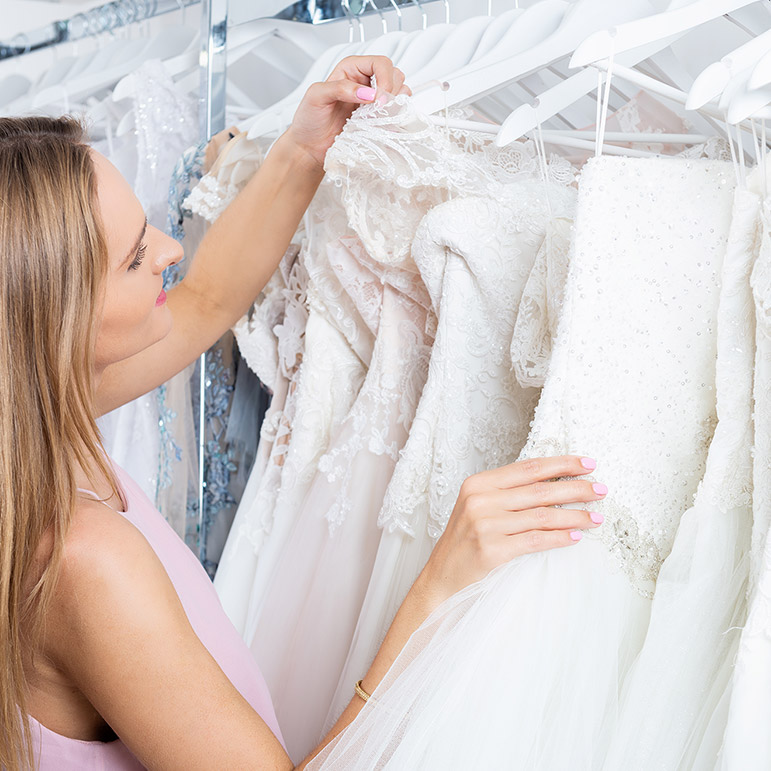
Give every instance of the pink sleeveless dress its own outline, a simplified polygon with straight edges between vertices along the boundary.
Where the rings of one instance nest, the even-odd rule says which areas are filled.
[[[126,510],[123,514],[145,537],[163,565],[178,595],[193,629],[231,682],[258,713],[283,744],[269,692],[252,654],[224,612],[210,579],[197,559],[157,510],[134,481],[120,467],[114,466],[124,496]],[[36,758],[40,771],[134,771],[144,768],[120,740],[107,743],[71,739],[53,732],[30,717]]]

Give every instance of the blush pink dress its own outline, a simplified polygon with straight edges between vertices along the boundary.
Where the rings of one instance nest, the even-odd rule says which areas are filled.
[[[169,525],[134,481],[121,469],[115,466],[117,477],[123,491],[126,511],[122,513],[145,537],[163,565],[178,595],[193,629],[231,682],[258,713],[283,744],[269,691],[253,656],[224,612],[210,579],[194,555]],[[40,771],[122,771],[142,769],[142,765],[119,739],[108,743],[72,739],[56,733],[30,718],[37,764]]]

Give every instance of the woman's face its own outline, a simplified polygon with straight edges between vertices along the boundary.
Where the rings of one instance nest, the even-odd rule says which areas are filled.
[[[143,209],[127,182],[113,165],[98,152],[92,151],[98,186],[98,199],[107,245],[109,263],[103,309],[97,336],[95,362],[97,371],[101,372],[108,365],[132,356],[164,338],[171,329],[172,319],[162,287],[162,271],[183,258],[182,248],[176,241],[147,223]]]

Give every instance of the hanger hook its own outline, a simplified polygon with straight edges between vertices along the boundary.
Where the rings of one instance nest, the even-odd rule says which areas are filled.
[[[181,24],[183,25],[185,24],[186,10],[186,5],[184,0],[176,0],[178,6],[181,12]]]
[[[390,2],[397,15],[397,27],[399,31],[402,31],[402,15],[400,7],[396,0],[390,0]]]
[[[411,0],[413,5],[417,6],[421,14],[422,18],[422,28],[423,30],[427,29],[427,15],[424,9],[420,0]]]
[[[374,0],[366,0],[365,6],[368,3],[372,9],[377,12],[380,17],[384,35],[388,33],[388,28],[386,19],[384,14],[382,10],[376,5]]]
[[[450,4],[449,0],[443,0],[444,7],[445,11],[445,23],[450,23]]]
[[[358,28],[360,41],[364,42],[364,34],[363,27],[359,18],[353,12],[350,7],[350,0],[341,0],[341,6],[345,15],[348,18],[350,27],[349,30],[349,42],[353,42],[353,24],[354,18]]]

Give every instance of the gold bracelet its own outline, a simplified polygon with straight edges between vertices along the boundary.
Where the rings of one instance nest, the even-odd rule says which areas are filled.
[[[363,679],[361,679],[354,684],[355,692],[365,703],[372,697],[362,688]]]

